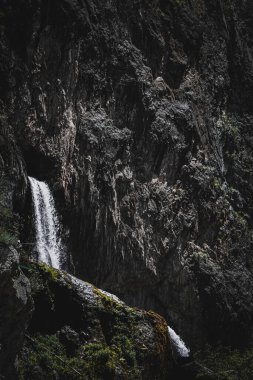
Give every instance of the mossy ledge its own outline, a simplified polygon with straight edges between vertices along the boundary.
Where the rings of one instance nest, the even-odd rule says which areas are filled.
[[[19,359],[18,370],[20,379],[93,379],[147,379],[151,376],[155,379],[166,379],[172,364],[170,345],[165,320],[156,314],[129,307],[121,301],[116,300],[91,284],[76,279],[66,273],[49,267],[45,264],[22,262],[21,268],[30,280],[35,307],[33,315]]]

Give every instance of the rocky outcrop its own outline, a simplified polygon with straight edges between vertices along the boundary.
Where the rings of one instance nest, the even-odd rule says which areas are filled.
[[[71,253],[70,270],[121,297],[130,304],[156,310],[166,318],[192,347],[198,347],[207,341],[241,345],[252,344],[251,327],[253,314],[252,241],[252,224],[253,194],[251,169],[252,165],[252,114],[251,101],[253,93],[252,46],[252,1],[167,0],[127,0],[120,4],[115,1],[104,3],[97,0],[78,1],[74,0],[33,1],[15,0],[1,3],[1,38],[0,49],[2,58],[0,70],[1,90],[1,111],[7,120],[29,174],[50,182],[62,214],[66,240]]]
[[[4,379],[11,379],[16,378],[15,375],[16,371],[14,366],[16,357],[22,346],[25,330],[28,326],[31,317],[32,305],[30,286],[29,282],[19,268],[19,257],[17,251],[13,248],[8,248],[1,245],[0,248],[0,377]]]
[[[19,378],[30,379],[45,379],[49,377],[56,379],[167,379],[173,366],[172,353],[165,319],[152,312],[147,312],[128,307],[116,297],[101,290],[88,283],[79,280],[67,274],[48,267],[44,264],[38,265],[27,263],[23,267],[25,272],[30,279],[35,308],[19,360]]]
[[[21,210],[26,188],[25,185],[25,171],[23,162],[10,129],[5,120],[1,119],[0,156],[0,379],[12,379],[16,378],[15,360],[22,346],[25,331],[29,324],[32,310],[32,302],[30,284],[28,280],[24,275],[20,267],[20,253],[15,248],[19,245],[18,240],[18,234],[21,224],[21,219],[17,212],[14,212],[14,208]]]

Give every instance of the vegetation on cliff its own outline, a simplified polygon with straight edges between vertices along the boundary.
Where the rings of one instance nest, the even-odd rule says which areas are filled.
[[[129,307],[121,301],[117,301],[92,285],[78,280],[64,272],[59,271],[44,264],[39,264],[24,262],[20,265],[30,280],[32,296],[34,301],[34,312],[19,359],[19,373],[20,379],[40,379],[44,378],[61,379],[142,379],[151,376],[155,379],[166,379],[173,365],[172,354],[167,328],[165,320],[154,313],[149,313]]]

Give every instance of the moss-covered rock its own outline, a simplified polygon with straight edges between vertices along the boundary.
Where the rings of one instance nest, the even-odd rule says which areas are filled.
[[[19,360],[19,373],[20,379],[108,379],[167,379],[169,370],[172,365],[172,359],[166,322],[163,318],[152,312],[145,312],[128,306],[114,296],[104,292],[90,284],[79,280],[68,274],[51,268],[44,264],[26,263],[22,263],[22,268],[29,278],[31,283],[35,309],[29,329]]]

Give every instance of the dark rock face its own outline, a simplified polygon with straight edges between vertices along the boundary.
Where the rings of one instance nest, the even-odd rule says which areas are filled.
[[[152,312],[147,312],[131,308],[115,297],[98,289],[92,285],[81,281],[75,278],[44,265],[32,265],[28,263],[25,272],[30,280],[35,307],[31,322],[26,336],[26,340],[19,358],[19,378],[30,379],[45,379],[49,377],[57,379],[158,379],[168,379],[173,365],[172,354],[166,321],[158,315]]]
[[[63,0],[43,1],[12,0],[1,4],[1,108],[27,167],[28,174],[50,181],[62,213],[75,273],[118,295],[131,304],[153,309],[165,316],[192,347],[197,347],[207,341],[241,345],[252,344],[251,326],[253,313],[252,234],[253,187],[252,176],[252,115],[253,77],[252,54],[252,1],[233,0],[229,2],[201,0],[177,1],[150,0],[115,2]]]
[[[25,329],[27,328],[30,321],[32,306],[31,294],[29,281],[27,279],[20,270],[19,265],[19,257],[17,251],[13,248],[5,248],[1,246],[0,249],[0,300],[1,298],[0,316],[0,375],[5,376],[2,378],[11,379],[15,377],[15,369],[14,365],[17,354],[21,348],[23,341]]]

